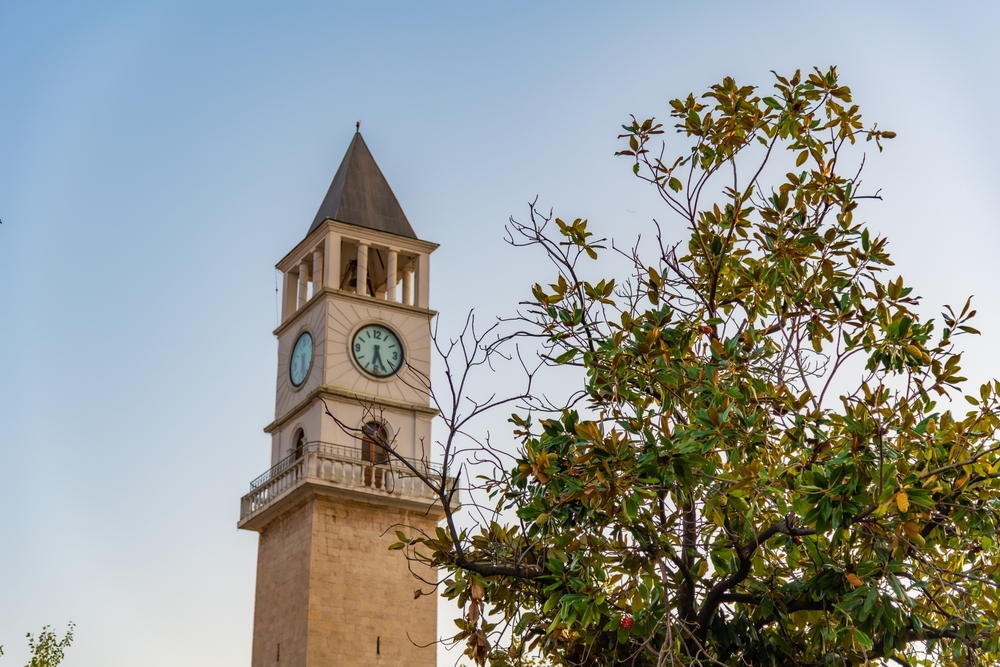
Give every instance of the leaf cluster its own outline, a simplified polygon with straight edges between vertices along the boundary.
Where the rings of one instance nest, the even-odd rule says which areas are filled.
[[[471,531],[413,538],[401,535],[397,547],[449,573],[444,595],[477,610],[459,621],[459,636],[479,664],[507,665],[534,655],[559,665],[848,665],[890,660],[905,664],[998,664],[997,607],[1000,578],[1000,381],[965,395],[957,338],[975,334],[971,304],[943,310],[940,322],[922,317],[919,299],[900,276],[892,277],[887,242],[858,219],[859,205],[878,196],[863,189],[859,138],[881,147],[896,135],[867,124],[833,69],[775,77],[772,95],[727,78],[704,93],[670,102],[674,128],[689,148],[667,160],[663,125],[651,119],[625,124],[623,155],[686,228],[687,239],[671,245],[659,228],[653,256],[639,245],[624,254],[633,262],[632,274],[586,281],[580,268],[607,250],[580,219],[570,223],[531,211],[531,223],[511,223],[516,244],[540,247],[557,269],[551,284],[535,284],[519,320],[520,335],[540,342],[547,365],[581,369],[583,389],[558,409],[517,411],[510,419],[519,445],[515,462],[481,478],[480,490],[492,503],[492,517]]]

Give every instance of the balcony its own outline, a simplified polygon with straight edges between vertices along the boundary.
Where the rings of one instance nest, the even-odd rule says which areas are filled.
[[[296,489],[309,487],[318,491],[345,492],[358,498],[379,498],[392,502],[401,502],[426,508],[436,501],[434,493],[400,461],[394,460],[387,463],[373,463],[362,458],[362,449],[322,442],[310,442],[303,447],[302,452],[291,455],[251,482],[251,491],[241,499],[239,527],[255,528],[250,524],[281,498],[290,495]],[[442,472],[438,467],[421,460],[406,459],[413,467],[429,477],[440,479]]]

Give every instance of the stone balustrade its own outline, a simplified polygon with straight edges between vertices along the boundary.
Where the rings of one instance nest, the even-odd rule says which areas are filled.
[[[431,504],[436,497],[423,481],[401,462],[397,460],[378,464],[363,460],[361,449],[313,441],[304,446],[303,451],[286,458],[251,483],[251,491],[241,499],[240,522],[247,520],[299,485],[310,482],[350,490],[377,497],[406,499]],[[424,461],[407,460],[415,469],[432,478],[440,479],[441,472]]]

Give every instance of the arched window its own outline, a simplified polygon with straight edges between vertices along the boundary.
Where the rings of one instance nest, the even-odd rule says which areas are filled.
[[[388,432],[384,425],[376,422],[369,422],[363,426],[362,459],[367,462],[379,464],[388,462],[388,453],[385,448],[389,445]]]
[[[372,465],[366,468],[364,476],[365,486],[375,486],[375,488],[382,488],[383,482],[383,469],[372,467],[375,465],[388,463],[389,459],[387,448],[389,444],[389,438],[387,429],[383,424],[376,422],[367,422],[362,429],[362,448],[361,452],[362,460]]]
[[[305,435],[303,429],[299,429],[294,440],[295,445],[293,453],[296,460],[300,458],[303,454],[306,443]]]

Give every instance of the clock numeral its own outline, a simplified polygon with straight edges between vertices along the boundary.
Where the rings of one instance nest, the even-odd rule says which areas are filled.
[[[393,358],[392,356],[393,361],[397,361],[398,359],[398,352],[393,352]]]
[[[382,332],[378,330],[374,330],[373,334],[376,340],[381,340],[382,336]]]
[[[360,352],[361,350],[361,344],[359,343],[355,343],[355,352]]]

